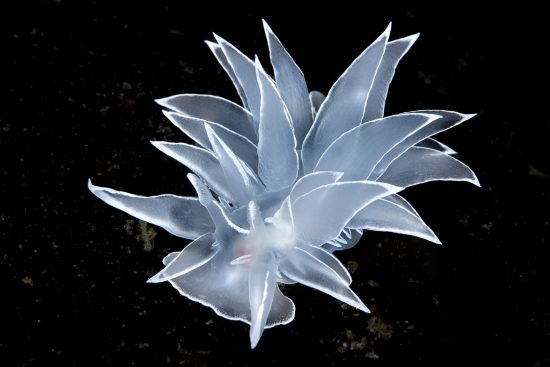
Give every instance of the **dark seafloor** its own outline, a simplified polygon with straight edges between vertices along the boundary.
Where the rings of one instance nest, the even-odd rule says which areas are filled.
[[[0,280],[0,366],[279,366],[286,365],[345,366],[473,366],[477,365],[550,366],[550,230],[550,124],[548,110],[548,59],[543,52],[548,45],[542,11],[527,5],[487,10],[458,1],[434,8],[399,7],[390,4],[381,10],[363,3],[365,10],[340,3],[298,14],[293,7],[271,4],[277,13],[203,6],[200,11],[184,1],[10,1],[0,4]],[[337,254],[353,273],[353,288],[373,311],[371,315],[361,313],[321,293],[296,284],[283,289],[297,304],[296,320],[291,324],[266,330],[256,350],[250,350],[247,325],[219,318],[211,310],[180,296],[167,284],[151,285],[144,282],[162,267],[162,256],[188,243],[105,205],[88,192],[85,181],[91,177],[96,184],[140,194],[194,194],[185,177],[187,170],[155,149],[148,140],[186,141],[184,136],[166,120],[152,99],[179,93],[210,93],[238,100],[232,86],[203,42],[215,31],[252,57],[257,52],[268,65],[260,18],[266,19],[305,73],[310,88],[325,92],[357,55],[393,21],[393,38],[421,32],[421,37],[399,67],[388,98],[387,113],[429,108],[476,112],[478,117],[440,136],[480,178],[482,189],[465,183],[430,183],[406,190],[404,194],[443,241],[442,247],[408,236],[369,232],[355,248]]]

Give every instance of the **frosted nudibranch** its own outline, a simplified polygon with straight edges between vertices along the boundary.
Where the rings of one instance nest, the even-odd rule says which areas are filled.
[[[184,249],[167,255],[163,260],[164,268],[148,281],[152,283],[168,281],[183,295],[213,309],[220,316],[249,323],[251,348],[256,346],[264,329],[292,322],[295,312],[295,304],[279,290],[279,283],[300,283],[326,293],[362,311],[370,311],[350,287],[352,276],[332,252],[355,246],[364,230],[385,231],[416,236],[435,243],[441,242],[400,193],[405,188],[430,181],[465,181],[480,185],[472,170],[452,156],[456,152],[431,137],[474,116],[443,110],[424,110],[384,116],[385,99],[397,65],[419,35],[389,41],[391,24],[366,50],[357,57],[325,96],[316,91],[308,92],[303,74],[265,21],[264,25],[274,76],[268,75],[257,58],[253,61],[220,36],[207,44],[236,87],[242,106],[220,97],[210,95],[182,94],[157,100],[167,118],[197,144],[152,141],[153,146],[191,169],[188,177],[197,192],[197,197],[166,195],[144,197],[89,184],[89,189],[103,201],[135,217],[161,227],[177,236],[192,240]]]

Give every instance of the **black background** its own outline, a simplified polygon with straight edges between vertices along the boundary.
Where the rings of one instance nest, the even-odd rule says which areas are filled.
[[[486,9],[459,2],[433,8],[334,4],[297,13],[295,7],[272,4],[273,11],[224,9],[181,1],[56,1],[3,3],[1,12],[0,111],[0,272],[2,283],[0,322],[0,364],[4,366],[93,365],[275,366],[279,365],[448,366],[507,363],[517,366],[550,366],[549,254],[550,200],[550,123],[548,119],[548,64],[544,12],[528,6]],[[187,170],[155,150],[148,140],[185,141],[185,137],[166,121],[152,99],[179,93],[210,93],[237,100],[235,91],[203,42],[213,30],[251,56],[257,53],[268,66],[261,21],[265,17],[305,73],[309,88],[326,92],[351,61],[393,21],[393,38],[421,32],[421,37],[398,69],[388,98],[387,113],[429,108],[457,110],[479,116],[441,136],[478,175],[482,189],[463,183],[432,183],[409,189],[404,194],[443,241],[440,247],[411,237],[367,232],[358,247],[337,255],[353,269],[353,288],[374,312],[364,315],[323,294],[301,286],[287,286],[284,290],[298,305],[295,322],[266,331],[256,350],[250,351],[247,325],[218,318],[211,310],[179,296],[168,284],[150,285],[144,281],[161,268],[162,256],[188,243],[151,226],[145,226],[94,198],[85,187],[90,176],[96,184],[140,194],[194,194],[185,177]]]

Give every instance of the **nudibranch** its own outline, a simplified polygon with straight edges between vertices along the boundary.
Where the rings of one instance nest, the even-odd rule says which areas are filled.
[[[89,184],[89,189],[101,200],[135,217],[161,227],[175,235],[193,241],[180,251],[168,254],[163,260],[164,268],[148,281],[152,283],[169,281],[183,296],[212,308],[219,316],[249,323],[251,348],[256,346],[265,328],[289,323],[294,318],[295,304],[279,290],[279,284],[300,283],[326,293],[362,311],[370,311],[350,287],[352,276],[332,252],[350,248],[358,242],[364,230],[385,231],[411,235],[436,243],[441,242],[400,193],[404,188],[434,180],[479,183],[473,171],[452,156],[456,152],[432,137],[474,116],[443,110],[424,110],[384,116],[385,101],[397,64],[417,39],[418,34],[389,41],[391,25],[357,57],[331,88],[326,97],[318,91],[309,92],[302,72],[265,21],[264,28],[274,75],[268,75],[257,58],[250,59],[221,37],[214,35],[215,41],[206,43],[233,83],[242,102],[242,106],[220,97],[210,95],[182,94],[157,100],[167,118],[197,144],[152,141],[156,148],[189,168],[188,178],[196,191],[197,197],[169,195],[146,197]]]

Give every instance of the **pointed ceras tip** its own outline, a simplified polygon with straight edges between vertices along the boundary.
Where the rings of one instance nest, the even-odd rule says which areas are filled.
[[[215,33],[213,33],[213,36],[216,41],[218,45],[222,46],[223,43],[227,43],[227,41]]]
[[[266,34],[270,33],[274,33],[273,32],[271,29],[271,28],[265,19],[262,19],[262,23],[263,25],[264,31]]]
[[[385,37],[389,37],[390,31],[391,33],[392,26],[392,22],[390,21],[388,25],[384,31],[382,35],[387,36]]]
[[[155,275],[147,280],[146,283],[152,284],[157,283],[159,283],[163,281],[161,278],[160,280],[158,274]]]

